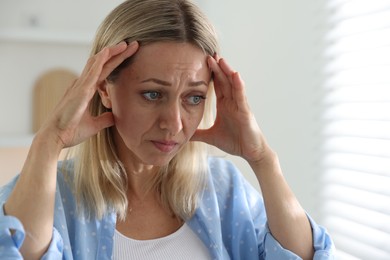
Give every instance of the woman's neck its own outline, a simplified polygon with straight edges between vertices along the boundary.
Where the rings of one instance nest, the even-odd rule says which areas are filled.
[[[138,165],[137,169],[132,168],[128,168],[125,164],[125,168],[128,182],[128,196],[133,196],[138,199],[144,199],[148,193],[155,193],[153,187],[153,183],[159,170],[157,167],[150,167],[143,165]]]

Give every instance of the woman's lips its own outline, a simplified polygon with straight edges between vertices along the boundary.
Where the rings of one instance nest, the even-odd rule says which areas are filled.
[[[168,153],[175,149],[176,145],[178,144],[177,142],[169,141],[152,141],[152,142],[156,148],[163,152]]]

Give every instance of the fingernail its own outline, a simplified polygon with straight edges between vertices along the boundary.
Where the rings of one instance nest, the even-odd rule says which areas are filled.
[[[133,41],[131,42],[127,42],[128,46],[132,46],[138,43],[136,42],[138,41]]]
[[[239,72],[235,72],[235,75],[236,73],[238,80],[239,78],[239,81],[243,82],[243,80],[240,73]]]
[[[214,56],[213,56],[217,63],[219,63],[220,59],[220,57],[217,52],[216,54],[215,52]]]

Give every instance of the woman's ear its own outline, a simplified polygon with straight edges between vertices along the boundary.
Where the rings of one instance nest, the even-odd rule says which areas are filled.
[[[110,83],[106,82],[108,81],[106,80],[98,87],[98,91],[102,101],[102,103],[107,109],[111,109],[112,108],[112,104],[111,99],[109,88],[110,88]]]

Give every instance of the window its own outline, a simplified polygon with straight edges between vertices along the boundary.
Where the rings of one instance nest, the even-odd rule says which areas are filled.
[[[338,259],[390,259],[390,0],[327,0],[325,39],[323,51],[323,88],[324,92],[323,107],[323,158],[322,162],[323,172],[322,183],[324,187],[322,195],[322,213],[324,217],[322,224],[327,227],[335,242],[338,253]]]

